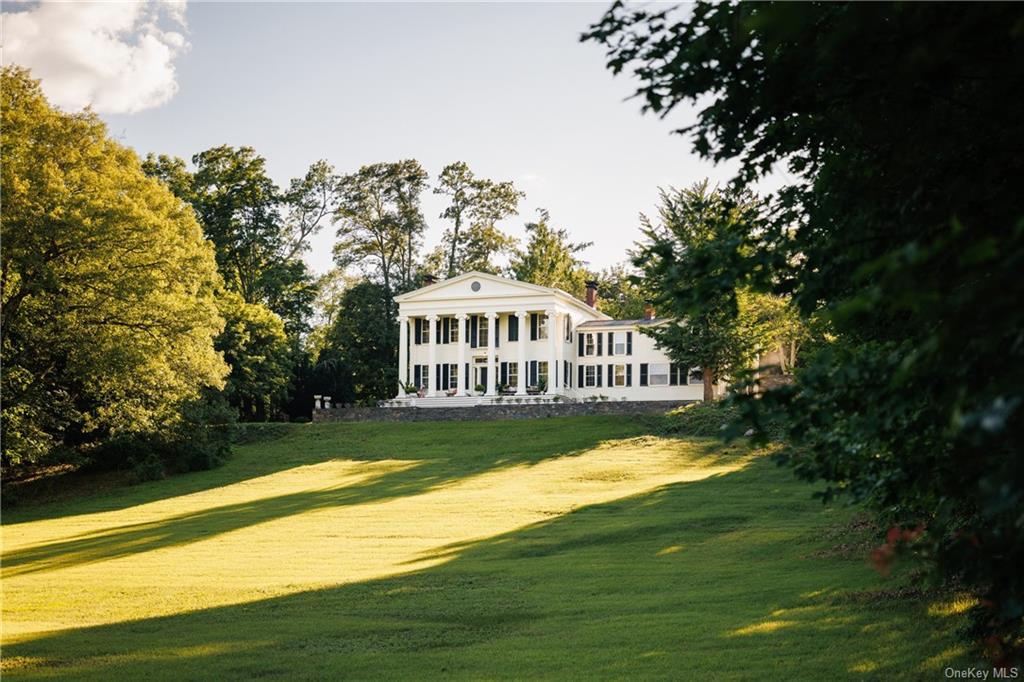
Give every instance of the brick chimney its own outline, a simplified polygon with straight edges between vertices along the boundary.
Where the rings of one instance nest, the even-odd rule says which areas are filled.
[[[655,317],[655,309],[653,305],[650,301],[645,301],[644,306],[644,320],[653,320]]]
[[[586,304],[591,307],[596,309],[597,307],[598,289],[597,291],[598,283],[594,280],[588,280],[586,283]]]

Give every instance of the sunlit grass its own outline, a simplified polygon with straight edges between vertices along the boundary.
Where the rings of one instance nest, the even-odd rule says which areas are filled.
[[[3,533],[3,631],[5,675],[167,679],[263,676],[303,678],[668,676],[755,676],[762,671],[794,676],[878,674],[913,677],[947,659],[955,641],[947,634],[956,610],[928,611],[929,604],[916,602],[874,604],[836,598],[844,592],[883,585],[862,561],[819,557],[825,528],[844,522],[851,512],[814,502],[809,489],[746,448],[642,435],[641,425],[620,417],[471,424],[325,425],[298,427],[280,441],[244,446],[226,467],[65,503],[7,513]]]

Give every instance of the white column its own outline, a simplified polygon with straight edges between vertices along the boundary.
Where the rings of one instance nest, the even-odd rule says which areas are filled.
[[[548,357],[548,373],[546,394],[553,394],[555,391],[555,379],[557,370],[555,366],[556,358],[556,346],[558,337],[558,333],[556,327],[555,310],[546,310],[545,314],[547,318],[546,325],[548,333],[549,348]]]
[[[398,389],[398,398],[405,397],[405,385],[408,381],[408,316],[399,316],[399,323],[400,327],[399,342]]]
[[[529,340],[527,318],[528,313],[524,310],[517,310],[516,314],[519,327],[517,340],[518,361],[516,395],[526,395],[526,345]]]
[[[488,320],[488,333],[489,337],[487,361],[487,372],[486,395],[491,396],[495,395],[496,379],[496,364],[495,362],[497,334],[497,314],[493,312],[487,312],[486,316]]]
[[[466,372],[465,355],[466,345],[468,341],[467,332],[467,315],[463,313],[456,314],[458,329],[458,341],[457,356],[459,380],[457,386],[456,396],[463,396],[467,393],[464,388],[468,379],[467,377],[462,375]]]
[[[430,397],[436,395],[435,389],[436,383],[436,346],[435,341],[436,327],[438,315],[428,315],[427,319],[429,323],[428,342],[428,384],[426,396]]]

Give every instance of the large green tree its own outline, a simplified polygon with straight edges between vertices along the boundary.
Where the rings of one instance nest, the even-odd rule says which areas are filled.
[[[705,401],[714,400],[714,387],[719,381],[740,378],[752,365],[759,355],[795,341],[801,326],[795,322],[796,312],[780,298],[735,287],[717,289],[714,296],[703,297],[695,303],[685,292],[700,284],[699,278],[722,276],[706,267],[708,259],[720,257],[719,250],[740,244],[736,237],[759,228],[761,206],[749,196],[730,194],[711,188],[706,180],[681,190],[662,190],[658,221],[642,218],[644,238],[635,251],[634,264],[643,270],[645,284],[652,292],[653,303],[661,313],[679,322],[640,329],[655,339],[674,361],[686,367],[701,367]]]
[[[975,628],[995,658],[1020,656],[1024,619],[1024,453],[1024,306],[1024,208],[1020,186],[1024,162],[1017,143],[1024,135],[1024,11],[1015,4],[858,3],[780,4],[698,3],[683,10],[629,8],[617,2],[583,38],[607,45],[611,70],[633,72],[644,108],[664,116],[685,101],[700,105],[695,123],[684,130],[699,153],[712,159],[738,161],[737,186],[750,186],[779,166],[788,170],[787,183],[775,196],[770,220],[712,251],[694,288],[673,293],[697,310],[702,299],[741,285],[792,295],[805,313],[825,320],[833,339],[810,358],[794,386],[745,404],[753,416],[775,405],[787,417],[790,438],[803,446],[791,452],[790,461],[803,476],[828,480],[827,496],[842,491],[874,504],[893,531],[878,559],[883,560],[907,536],[944,578],[976,592]],[[901,532],[898,526],[922,527],[924,534]]]
[[[518,214],[518,203],[525,195],[509,181],[497,181],[476,177],[465,162],[455,162],[445,167],[439,175],[434,193],[448,197],[449,203],[440,216],[452,221],[452,226],[444,232],[440,244],[428,260],[431,266],[450,277],[473,270],[496,273],[501,269],[494,259],[512,251],[517,241],[497,228],[497,222]]]
[[[318,391],[332,396],[335,401],[368,403],[392,397],[397,380],[397,359],[398,329],[390,314],[389,294],[382,284],[364,280],[347,287],[338,299],[334,319],[324,334],[323,345],[317,358],[316,375]]]
[[[336,186],[336,201],[337,241],[334,247],[334,261],[342,271],[355,266],[382,284],[387,294],[387,309],[391,311],[393,295],[413,287],[415,271],[415,257],[422,240],[425,223],[419,208],[420,196],[426,185],[427,174],[414,159],[396,162],[373,164],[361,167],[358,171],[340,177]]]
[[[25,70],[9,66],[2,71],[2,125],[5,145],[2,172],[2,325],[3,461],[5,466],[37,461],[59,444],[72,444],[120,433],[157,430],[174,426],[184,402],[197,398],[204,387],[221,387],[227,368],[212,342],[224,325],[215,305],[215,290],[220,285],[213,250],[188,207],[162,185],[144,174],[137,156],[108,137],[106,128],[93,113],[66,114],[49,106],[39,88]]]
[[[516,253],[510,266],[511,273],[516,279],[544,286],[561,288],[569,293],[581,298],[585,295],[586,283],[588,276],[585,263],[575,255],[590,246],[590,242],[580,243],[571,242],[568,232],[564,229],[556,228],[550,224],[550,215],[545,209],[539,209],[537,222],[526,223],[527,243],[524,248]]]

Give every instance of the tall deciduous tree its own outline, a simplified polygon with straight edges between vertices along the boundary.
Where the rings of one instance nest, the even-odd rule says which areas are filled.
[[[682,102],[702,102],[696,123],[685,130],[699,153],[716,160],[738,160],[738,186],[749,186],[781,164],[789,170],[788,185],[778,192],[769,221],[733,239],[744,243],[710,250],[695,288],[675,295],[699,311],[702,300],[745,282],[768,292],[791,293],[806,314],[816,313],[827,322],[833,339],[808,360],[795,385],[743,403],[753,419],[772,405],[784,412],[791,438],[803,444],[789,458],[801,475],[828,480],[827,497],[841,491],[875,504],[886,524],[924,527],[913,543],[941,576],[976,592],[975,631],[993,657],[1024,657],[1024,536],[1020,511],[1024,506],[1024,306],[1024,217],[1019,178],[1024,176],[1024,158],[1015,142],[1024,138],[1024,17],[1018,5],[894,3],[749,4],[700,2],[683,12],[629,8],[618,2],[585,37],[605,44],[613,71],[631,70],[641,84],[637,93],[647,109],[665,116]],[[904,532],[897,528],[876,557],[883,562]]]
[[[354,173],[342,176],[337,183],[337,241],[334,248],[335,263],[343,270],[355,265],[381,282],[387,295],[387,308],[391,309],[390,299],[404,286],[411,286],[414,272],[414,255],[426,226],[419,209],[419,197],[425,186],[426,174],[414,159],[392,163],[380,163],[364,166]]]
[[[515,255],[510,267],[511,272],[516,279],[544,286],[561,288],[569,293],[582,298],[585,294],[587,275],[584,262],[575,255],[590,246],[591,242],[579,243],[571,242],[567,230],[555,228],[550,225],[550,215],[545,209],[538,209],[539,219],[535,222],[527,223],[526,228],[528,239],[526,246]]]
[[[3,461],[6,466],[34,461],[62,442],[104,435],[169,427],[179,418],[179,408],[208,386],[220,387],[228,368],[213,347],[213,338],[224,327],[213,296],[220,283],[213,252],[190,210],[161,184],[143,174],[137,155],[110,139],[103,124],[93,113],[66,114],[49,107],[39,88],[24,69],[3,68],[0,91],[4,137],[2,240],[2,323]]]
[[[658,222],[642,217],[644,241],[638,245],[633,263],[643,270],[645,284],[654,292],[653,301],[660,313],[677,321],[640,330],[656,340],[676,363],[702,369],[705,401],[714,400],[714,385],[723,379],[738,378],[760,354],[776,348],[785,341],[796,314],[784,301],[748,291],[741,286],[723,289],[693,305],[689,298],[675,295],[701,285],[697,278],[717,275],[703,268],[711,248],[740,243],[734,237],[750,231],[760,222],[760,206],[749,197],[728,194],[712,189],[706,180],[686,189],[662,191]]]
[[[456,162],[444,168],[440,174],[434,192],[448,197],[450,202],[440,216],[452,221],[452,227],[445,231],[437,251],[431,255],[430,262],[444,269],[448,277],[471,270],[496,273],[499,269],[494,261],[495,257],[512,251],[516,241],[496,227],[500,221],[517,214],[519,201],[526,195],[508,181],[498,182],[483,178],[477,178],[465,162]]]

